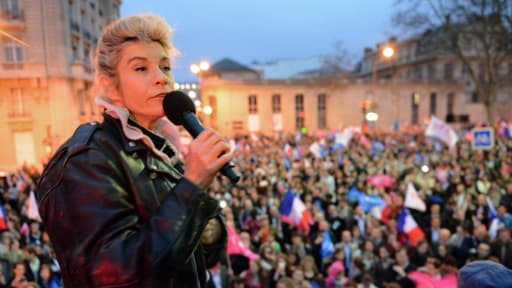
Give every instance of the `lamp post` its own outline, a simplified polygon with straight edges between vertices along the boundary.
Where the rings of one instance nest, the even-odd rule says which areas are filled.
[[[373,55],[372,59],[371,82],[371,86],[370,84],[371,89],[367,95],[366,99],[360,103],[362,109],[363,117],[363,129],[371,120],[367,118],[368,114],[372,113],[377,115],[373,121],[374,123],[378,119],[378,115],[372,111],[374,106],[375,99],[375,95],[377,80],[377,61],[382,60],[380,59],[386,60],[391,59],[395,54],[395,50],[392,44],[388,44],[378,48],[378,51]],[[369,117],[373,120],[372,116]]]

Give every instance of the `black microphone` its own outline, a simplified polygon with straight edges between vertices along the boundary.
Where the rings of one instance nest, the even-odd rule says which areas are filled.
[[[166,115],[169,120],[176,125],[182,125],[190,134],[195,139],[204,129],[204,128],[201,122],[197,117],[195,113],[195,106],[191,99],[185,94],[179,91],[172,91],[165,96],[163,102],[163,108]],[[226,177],[234,184],[240,180],[240,174],[234,170],[235,165],[231,162],[224,164],[220,171]]]

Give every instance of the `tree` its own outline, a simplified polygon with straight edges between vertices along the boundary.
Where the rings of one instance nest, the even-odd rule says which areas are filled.
[[[444,35],[444,41],[439,45],[444,45],[445,52],[453,53],[462,63],[464,69],[467,74],[472,87],[486,108],[488,122],[492,125],[494,121],[494,111],[499,87],[509,81],[510,77],[504,67],[512,52],[512,0],[396,0],[397,11],[393,18],[393,22],[399,26],[410,29],[415,32],[424,31],[437,31]]]

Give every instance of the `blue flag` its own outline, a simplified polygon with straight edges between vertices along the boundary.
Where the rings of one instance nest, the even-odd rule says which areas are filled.
[[[358,201],[359,205],[362,209],[365,212],[369,212],[373,207],[377,206],[381,206],[385,204],[385,202],[381,197],[374,195],[369,195],[361,194],[359,197]]]
[[[328,257],[333,255],[334,251],[334,246],[329,234],[328,231],[324,231],[323,234],[323,240],[322,240],[320,253],[322,258]]]
[[[362,195],[361,190],[360,192],[354,184],[350,189],[348,193],[347,194],[347,200],[352,203],[358,201],[361,195]]]

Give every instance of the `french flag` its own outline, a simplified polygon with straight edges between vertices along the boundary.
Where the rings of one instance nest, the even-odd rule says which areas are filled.
[[[0,231],[4,230],[8,230],[7,219],[7,214],[2,204],[0,204]]]
[[[312,216],[303,203],[300,198],[293,194],[293,193],[289,187],[282,200],[280,207],[280,211],[281,219],[284,222],[297,227],[300,231],[304,231],[308,233],[310,229],[310,223],[312,223]]]
[[[401,232],[407,235],[409,242],[410,246],[415,246],[419,241],[425,237],[425,235],[414,219],[409,213],[406,207],[404,206],[398,218],[397,224],[397,228],[398,232]]]

